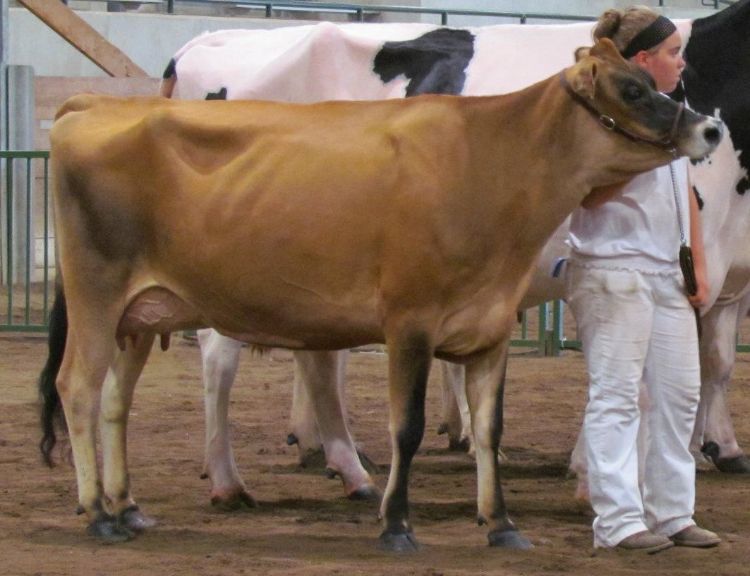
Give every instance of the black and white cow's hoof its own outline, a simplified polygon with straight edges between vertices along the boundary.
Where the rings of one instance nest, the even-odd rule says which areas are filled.
[[[458,452],[469,453],[471,449],[471,440],[467,437],[463,437],[458,439],[449,436],[449,443],[448,450],[452,452]]]
[[[718,470],[723,473],[740,474],[750,474],[750,458],[743,454],[738,456],[721,458],[719,445],[715,441],[710,441],[703,444],[701,451],[706,458],[711,461]]]
[[[527,550],[535,546],[517,530],[513,529],[505,529],[503,530],[494,530],[488,533],[488,539],[490,547],[499,547],[511,549]]]
[[[390,552],[403,553],[415,552],[419,550],[419,544],[412,531],[395,533],[384,531],[379,538],[379,548]]]
[[[258,505],[254,497],[242,487],[240,486],[233,489],[220,492],[213,492],[210,499],[211,504],[215,509],[226,512],[230,512],[238,510],[244,506],[248,508],[256,508]]]
[[[347,495],[347,499],[355,501],[369,501],[380,502],[382,499],[382,492],[374,485],[370,484],[359,487]]]
[[[721,458],[715,461],[714,463],[717,469],[723,473],[738,474],[750,474],[750,459],[745,454],[731,458]]]
[[[157,521],[154,519],[145,515],[139,510],[138,506],[131,506],[122,512],[119,517],[119,523],[129,530],[137,534],[154,527],[157,525]]]
[[[88,534],[94,537],[101,542],[107,544],[121,543],[130,540],[134,537],[134,533],[119,522],[113,516],[102,514],[90,524],[87,529]]]

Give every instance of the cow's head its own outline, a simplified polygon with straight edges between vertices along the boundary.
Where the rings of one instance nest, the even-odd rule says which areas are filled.
[[[573,97],[597,117],[602,126],[636,143],[647,142],[677,156],[686,155],[693,159],[702,158],[717,146],[722,136],[722,123],[714,118],[694,113],[656,90],[653,80],[644,70],[624,59],[609,39],[600,39],[588,52],[578,51],[579,61],[563,73]]]

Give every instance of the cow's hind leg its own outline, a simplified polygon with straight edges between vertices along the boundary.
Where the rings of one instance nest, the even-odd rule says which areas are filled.
[[[150,352],[154,338],[154,334],[142,334],[125,340],[126,349],[117,353],[105,380],[101,400],[100,425],[103,459],[103,487],[105,501],[109,512],[123,531],[137,533],[154,526],[157,522],[142,514],[131,495],[127,461],[127,424],[135,386]]]
[[[727,395],[736,356],[736,333],[740,320],[744,318],[750,305],[750,298],[746,297],[743,301],[725,306],[715,305],[701,320],[703,333],[700,343],[701,367],[701,395],[695,427],[690,446],[697,462],[708,460],[722,472],[750,474],[750,459],[744,454],[737,441],[727,400]]]
[[[465,394],[465,378],[464,369],[462,365],[441,361],[442,389],[442,421],[438,429],[439,434],[447,433],[448,437],[450,450],[469,452],[473,455],[473,442],[471,428],[471,420]]]
[[[474,360],[467,365],[466,381],[467,385],[467,396],[472,418],[477,466],[478,496],[478,523],[489,525],[488,539],[490,546],[524,549],[532,548],[531,544],[517,529],[508,516],[502,492],[499,473],[498,451],[503,425],[503,395],[508,346],[508,340],[504,344]]]
[[[380,537],[381,548],[397,552],[413,551],[418,548],[408,517],[408,481],[411,462],[422,440],[425,422],[425,392],[433,350],[424,335],[418,335],[388,343],[389,363],[390,431],[392,447],[392,459],[388,483],[381,507],[381,513],[384,529]]]
[[[210,502],[218,508],[228,510],[238,509],[243,504],[253,508],[257,504],[242,479],[236,464],[231,445],[228,414],[230,393],[237,372],[242,344],[236,340],[222,335],[211,329],[198,330],[198,338],[202,358],[206,428],[204,469],[202,477],[209,477],[211,484]]]
[[[114,339],[102,338],[96,330],[85,328],[97,325],[94,321],[75,326],[71,323],[65,353],[56,383],[66,418],[76,472],[78,492],[78,513],[86,515],[89,522],[88,532],[103,541],[112,542],[124,541],[130,538],[130,532],[122,528],[107,509],[103,495],[97,463],[96,442],[96,428],[99,411],[102,384],[113,359],[115,347]]]
[[[363,466],[346,422],[346,409],[343,394],[343,385],[347,356],[347,351],[299,351],[295,353],[296,369],[296,379],[304,383],[305,393],[313,410],[314,421],[319,429],[325,453],[327,468],[331,474],[339,475],[342,479],[347,497],[351,499],[380,500],[380,493],[369,474]]]
[[[287,439],[287,445],[297,445],[299,457],[299,462],[302,467],[316,468],[324,465],[325,455],[319,430],[313,398],[311,393],[312,387],[310,383],[311,378],[329,378],[329,385],[334,385],[334,374],[327,374],[323,371],[326,367],[322,362],[319,367],[315,360],[317,352],[305,352],[295,351],[295,364],[292,403],[290,419],[290,429]]]

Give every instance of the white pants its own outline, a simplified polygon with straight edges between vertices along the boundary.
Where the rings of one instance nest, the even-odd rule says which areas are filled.
[[[590,498],[596,517],[593,524],[595,547],[613,547],[628,536],[647,529],[669,536],[693,524],[695,492],[695,463],[689,448],[699,397],[700,377],[696,323],[694,313],[687,300],[679,270],[663,274],[646,273],[633,270],[586,267],[572,261],[567,272],[568,301],[577,321],[589,377],[589,398],[584,419]],[[637,439],[641,415],[638,402],[641,380],[648,395],[649,404],[643,416],[647,425],[642,483],[639,487]]]

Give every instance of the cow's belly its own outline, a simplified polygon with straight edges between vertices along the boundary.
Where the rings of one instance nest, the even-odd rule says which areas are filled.
[[[186,286],[171,282],[139,288],[132,294],[119,322],[117,330],[118,341],[144,332],[167,333],[179,330],[211,327],[230,337],[260,346],[300,349],[338,349],[376,342],[383,342],[383,338],[374,305],[370,302],[355,301],[350,297],[339,302],[329,301],[309,291],[302,291],[296,286],[291,289],[269,281],[261,288],[249,293],[247,286],[230,288],[216,283],[200,282],[202,275],[196,274],[196,282]]]

